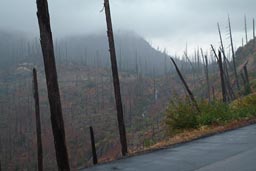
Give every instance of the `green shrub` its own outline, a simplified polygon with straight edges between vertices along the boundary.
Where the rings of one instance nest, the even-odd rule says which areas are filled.
[[[232,113],[236,113],[237,117],[240,118],[256,116],[256,94],[252,94],[247,96],[246,96],[242,98],[236,100],[230,104],[230,108],[232,112]]]
[[[169,127],[171,129],[180,129],[195,128],[198,126],[197,119],[198,112],[190,102],[187,98],[185,101],[186,102],[179,101],[177,102],[171,101],[166,111],[166,123]]]
[[[200,102],[199,106],[201,111],[200,115],[198,115],[197,119],[199,124],[202,125],[207,125],[218,124],[222,122],[225,122],[231,119],[232,117],[230,114],[228,105],[224,103],[217,101],[215,101],[209,104],[206,102]]]
[[[230,104],[228,104],[218,101],[216,101],[209,103],[206,101],[200,101],[198,104],[200,109],[200,113],[196,110],[192,104],[189,99],[173,101],[171,101],[165,113],[166,119],[166,123],[168,127],[172,133],[178,130],[186,129],[195,128],[206,125],[220,124],[228,122],[234,120],[244,118],[248,118],[256,116],[256,94],[252,94],[250,95],[236,100]]]

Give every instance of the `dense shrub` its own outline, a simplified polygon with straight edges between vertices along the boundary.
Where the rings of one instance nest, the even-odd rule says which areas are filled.
[[[190,102],[187,98],[185,101],[186,102],[179,101],[177,102],[171,101],[166,111],[166,122],[170,129],[175,129],[196,128],[198,126],[197,119],[198,112]]]
[[[206,125],[221,124],[229,121],[238,119],[242,118],[246,118],[256,116],[256,94],[252,94],[250,95],[236,100],[230,104],[226,104],[220,101],[216,101],[209,103],[207,101],[203,101],[199,102],[200,113],[195,109],[188,99],[182,101],[178,99],[178,102],[171,101],[165,113],[166,115],[166,123],[169,129],[173,131],[174,130],[186,129],[195,128]]]
[[[247,117],[256,116],[256,93],[249,95],[243,98],[238,99],[233,102],[230,104],[230,108],[231,112],[236,114],[238,118],[245,117]]]
[[[206,102],[200,102],[199,106],[200,106],[201,111],[200,116],[199,114],[197,118],[199,125],[207,125],[218,124],[218,123],[227,121],[231,119],[231,115],[230,114],[228,105],[224,103],[217,101],[215,101],[209,104]]]

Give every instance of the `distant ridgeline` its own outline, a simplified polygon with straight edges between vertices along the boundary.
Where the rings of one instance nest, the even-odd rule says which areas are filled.
[[[168,55],[153,48],[147,41],[135,34],[129,32],[123,33],[116,34],[115,39],[117,57],[119,70],[134,73],[146,75],[160,75],[168,73],[172,67],[170,63]],[[55,39],[55,52],[57,63],[57,65],[76,64],[81,64],[89,67],[110,68],[110,60],[108,51],[107,36],[103,34],[97,34],[99,35],[81,36],[77,36],[60,39]],[[2,69],[9,68],[12,66],[16,66],[23,63],[29,63],[35,65],[42,65],[43,60],[41,53],[40,43],[38,38],[28,38],[22,35],[0,31],[0,64]]]

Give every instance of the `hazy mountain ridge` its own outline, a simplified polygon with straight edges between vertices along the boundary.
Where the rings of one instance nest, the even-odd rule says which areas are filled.
[[[141,74],[162,74],[167,71],[170,66],[167,63],[168,55],[155,49],[143,38],[131,32],[124,32],[120,33],[118,32],[115,36],[115,40],[117,60],[120,71],[137,72]],[[57,64],[66,63],[73,63],[73,62],[89,66],[98,67],[110,68],[110,61],[108,49],[107,34],[96,34],[98,35],[75,36],[59,39],[55,39],[55,53]],[[0,31],[0,47],[1,65],[6,66],[17,65],[23,62],[34,63],[38,65],[42,65],[42,59],[39,39],[35,38],[34,39],[17,34],[7,33]]]
[[[154,72],[161,75],[164,71],[164,67],[166,64],[167,55],[165,53],[158,51],[151,46],[146,40],[139,36],[133,33],[127,32],[123,33],[117,33],[115,36],[115,40],[117,60],[120,70],[125,71],[135,72],[137,66],[140,73],[144,73],[148,74]],[[75,61],[81,61],[87,65],[93,66],[104,67],[110,67],[110,62],[108,48],[109,50],[108,44],[107,35],[103,34],[96,35],[91,35],[87,36],[73,37],[62,39],[56,48],[56,53],[59,46],[62,50],[66,48],[66,52],[62,52],[61,56],[65,56],[63,53],[67,53],[66,56],[71,56]]]

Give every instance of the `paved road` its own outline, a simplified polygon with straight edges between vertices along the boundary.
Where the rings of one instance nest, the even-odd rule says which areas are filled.
[[[114,170],[119,171],[256,171],[256,125],[252,125],[233,131],[228,132],[210,137],[198,140],[175,147],[154,152],[117,161],[104,165],[100,165],[83,170],[84,171],[110,171]]]

